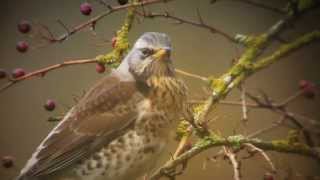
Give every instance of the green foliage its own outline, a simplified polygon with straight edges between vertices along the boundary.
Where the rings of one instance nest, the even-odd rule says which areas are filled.
[[[176,140],[178,140],[178,141],[184,136],[188,136],[189,132],[190,134],[189,126],[190,128],[190,123],[188,121],[184,120],[182,120],[178,125],[176,132]]]

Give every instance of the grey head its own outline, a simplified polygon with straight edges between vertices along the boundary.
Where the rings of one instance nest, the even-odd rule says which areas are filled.
[[[154,32],[145,33],[137,40],[132,49],[125,58],[118,68],[117,71],[121,73],[134,78],[134,80],[140,81],[144,81],[151,77],[158,76],[174,76],[174,70],[170,56],[171,50],[172,50],[170,38],[166,34],[162,33]]]

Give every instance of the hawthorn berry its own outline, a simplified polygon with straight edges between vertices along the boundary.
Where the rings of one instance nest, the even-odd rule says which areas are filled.
[[[299,87],[302,91],[303,95],[307,98],[314,98],[316,93],[316,86],[313,82],[306,80],[300,80],[299,83]]]
[[[104,73],[105,71],[105,66],[103,64],[97,63],[96,66],[96,72],[99,73]]]
[[[264,174],[263,180],[274,180],[274,176],[270,173],[268,173],[268,172]]]
[[[17,68],[13,70],[12,75],[13,78],[18,78],[25,75],[26,73],[24,69],[20,68]]]
[[[128,0],[118,0],[118,2],[120,5],[124,5],[128,3]]]
[[[14,158],[11,156],[3,156],[1,159],[2,166],[6,168],[11,168],[14,164]]]
[[[49,111],[53,111],[55,109],[56,105],[55,101],[50,99],[48,100],[47,101],[44,105],[45,110]]]
[[[87,16],[91,14],[92,10],[92,5],[86,2],[84,4],[83,2],[80,6],[80,11],[83,15],[87,15]]]
[[[6,77],[7,75],[5,70],[1,69],[0,70],[0,79],[2,79]]]
[[[16,44],[16,48],[19,52],[23,53],[27,51],[29,47],[29,44],[25,41],[20,41]]]
[[[29,21],[23,20],[19,22],[17,26],[19,32],[23,33],[27,33],[30,32],[31,28],[31,25]]]

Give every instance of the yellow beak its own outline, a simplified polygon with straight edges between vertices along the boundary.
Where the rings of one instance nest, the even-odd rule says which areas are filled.
[[[157,49],[153,56],[154,59],[156,60],[160,60],[160,61],[168,59],[170,54],[170,50],[169,49],[159,48],[161,49]]]

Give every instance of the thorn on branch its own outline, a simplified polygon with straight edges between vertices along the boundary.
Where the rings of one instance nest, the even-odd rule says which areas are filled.
[[[200,11],[198,7],[196,10],[199,21],[203,26],[205,24],[201,15],[200,12]]]
[[[69,37],[71,33],[70,32],[69,28],[59,19],[57,19],[57,21],[66,31],[68,35]]]

